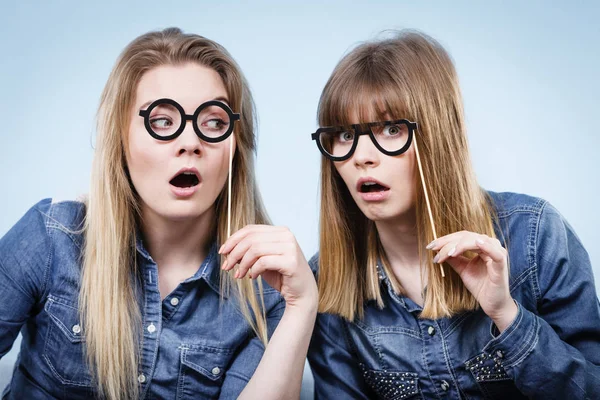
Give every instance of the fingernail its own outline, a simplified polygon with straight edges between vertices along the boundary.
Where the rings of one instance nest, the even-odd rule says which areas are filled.
[[[484,244],[485,243],[482,239],[478,239],[475,241],[479,244]]]
[[[222,269],[226,269],[227,265],[227,260],[225,259],[224,263],[223,261]]]
[[[239,277],[239,270],[235,272],[234,277],[236,279],[240,278]]]
[[[426,249],[432,249],[435,245],[435,240],[433,241],[426,246]]]
[[[456,249],[456,247],[454,247],[448,252],[448,256],[452,256],[454,253]]]
[[[218,253],[221,254],[224,246],[224,243],[219,249]]]
[[[438,263],[439,259],[440,259],[440,255],[438,253],[433,259],[433,263]]]

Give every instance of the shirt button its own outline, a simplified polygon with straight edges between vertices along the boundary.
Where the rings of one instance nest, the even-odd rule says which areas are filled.
[[[73,333],[78,334],[81,332],[81,328],[80,325],[77,324],[72,327],[72,329]]]
[[[149,333],[153,333],[157,330],[156,329],[155,325],[151,323],[147,328],[147,329]]]
[[[433,326],[429,326],[427,330],[429,335],[432,336],[435,334],[435,328]]]
[[[213,375],[218,375],[220,372],[220,368],[218,367],[214,367],[211,372],[212,372]]]
[[[449,383],[447,381],[443,380],[440,385],[442,390],[445,392],[449,390]]]
[[[138,382],[143,384],[144,382],[145,384],[146,379],[145,375],[143,373],[138,376]]]
[[[173,306],[177,306],[179,302],[179,299],[175,297],[173,297],[172,299],[171,297],[170,304]]]

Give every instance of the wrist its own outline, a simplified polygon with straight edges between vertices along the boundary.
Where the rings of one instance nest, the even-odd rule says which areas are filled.
[[[301,314],[311,315],[312,316],[317,314],[318,306],[318,295],[319,294],[315,293],[310,295],[295,299],[291,301],[286,300],[286,313]]]
[[[504,332],[512,323],[518,315],[518,307],[515,301],[511,297],[510,300],[503,308],[493,315],[490,316],[500,333]]]

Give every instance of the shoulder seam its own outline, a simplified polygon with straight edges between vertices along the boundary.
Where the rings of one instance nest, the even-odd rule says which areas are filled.
[[[537,303],[541,297],[541,293],[539,283],[539,272],[538,267],[539,267],[537,250],[539,238],[539,233],[542,215],[547,206],[548,202],[544,200],[545,201],[541,201],[540,208],[531,230],[533,234],[532,241],[530,244],[530,249],[532,252],[531,258],[532,258],[531,268],[535,271],[532,275],[534,293],[534,296]]]
[[[54,210],[55,210],[54,206],[57,204],[69,202],[70,203],[75,203],[81,205],[84,203],[80,202],[71,200],[56,202],[52,198],[52,201],[50,205],[47,214],[41,210],[37,209],[42,215],[46,217],[45,224],[49,235],[51,229],[59,230],[68,236],[75,245],[81,252],[81,245],[77,241],[74,235],[77,231],[72,230],[68,228],[62,223],[56,219],[52,215]]]
[[[512,207],[506,210],[499,211],[497,212],[498,218],[505,218],[510,216],[516,213],[526,213],[541,214],[547,202],[545,199],[538,198],[536,203],[532,205],[518,206]]]
[[[53,203],[51,202],[48,209],[48,213],[43,212],[43,211],[36,207],[36,211],[38,211],[43,218],[49,247],[44,270],[44,276],[43,285],[41,289],[40,298],[40,303],[44,303],[47,298],[49,291],[50,271],[53,257],[54,249],[54,243],[52,237],[51,231],[48,225],[49,214],[51,213],[52,209]]]

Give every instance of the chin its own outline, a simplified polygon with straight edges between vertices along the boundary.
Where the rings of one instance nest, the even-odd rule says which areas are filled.
[[[170,213],[166,213],[162,215],[165,219],[178,222],[181,221],[187,221],[191,219],[195,219],[201,215],[199,213],[173,212],[171,211]]]
[[[182,205],[180,204],[176,204],[166,210],[165,217],[174,220],[186,220],[198,218],[208,212],[210,207],[207,207],[203,205],[191,204]]]
[[[360,208],[364,215],[370,220],[374,222],[391,222],[397,220],[405,220],[403,219],[414,217],[414,209],[410,207],[401,207],[403,208],[394,207],[390,204],[368,204]]]
[[[156,204],[154,207],[148,204],[148,211],[158,216],[162,219],[173,221],[187,221],[198,218],[209,211],[210,207],[202,202],[202,203],[191,201],[168,201],[161,204]]]
[[[366,205],[362,207],[359,207],[364,215],[370,220],[375,222],[385,220],[390,217],[389,212],[385,206],[379,205],[375,205],[369,204],[371,205]]]

